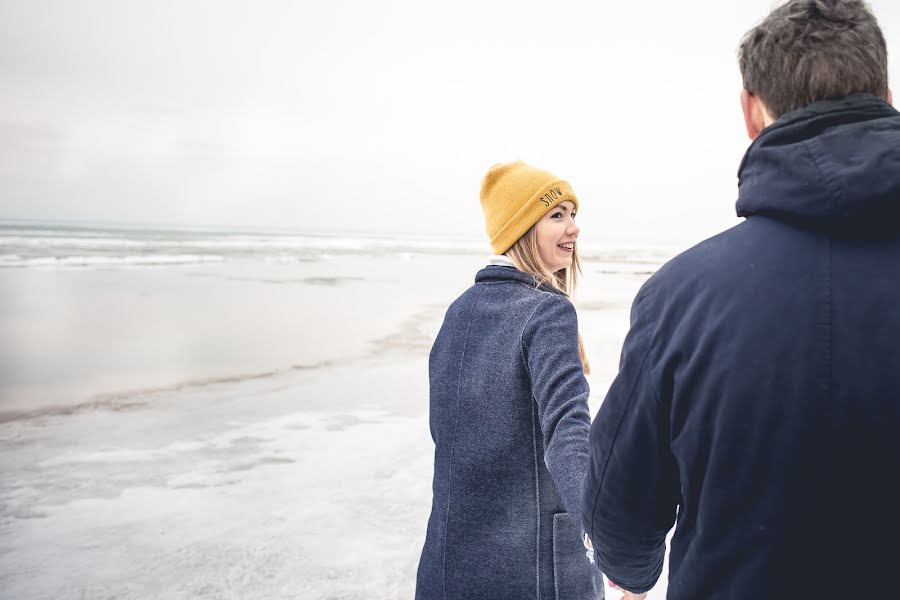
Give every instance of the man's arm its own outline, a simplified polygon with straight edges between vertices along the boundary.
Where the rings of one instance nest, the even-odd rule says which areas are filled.
[[[669,447],[669,414],[659,392],[664,383],[654,359],[654,337],[657,316],[652,309],[650,285],[645,285],[633,304],[631,326],[623,348],[619,371],[591,427],[589,443],[589,466],[582,497],[582,511],[585,530],[590,534],[599,568],[623,590],[639,594],[650,590],[659,578],[665,552],[665,536],[673,524],[680,496],[677,468]]]

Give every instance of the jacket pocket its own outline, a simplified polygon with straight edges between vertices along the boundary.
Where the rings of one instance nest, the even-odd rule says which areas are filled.
[[[580,530],[576,529],[567,513],[554,513],[553,518],[553,565],[555,600],[602,600],[605,596],[603,577],[596,565],[590,563],[580,537]]]

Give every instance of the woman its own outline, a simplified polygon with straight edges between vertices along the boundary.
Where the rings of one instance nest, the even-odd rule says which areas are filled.
[[[575,309],[567,296],[574,290],[580,266],[576,244],[579,228],[574,221],[578,202],[569,184],[547,172],[518,162],[492,166],[481,184],[481,202],[494,255],[488,266],[477,273],[474,285],[451,304],[430,355],[430,424],[435,446],[433,505],[417,576],[416,599],[603,599],[602,575],[587,559],[582,545],[579,506],[580,487],[587,467],[588,387],[584,374],[588,367],[578,333]]]

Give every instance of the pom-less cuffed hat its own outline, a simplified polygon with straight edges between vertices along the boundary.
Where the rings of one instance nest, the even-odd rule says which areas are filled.
[[[501,254],[505,252],[554,206],[565,200],[573,202],[577,211],[578,201],[569,184],[550,173],[530,166],[520,160],[515,162],[493,165],[485,176],[481,184],[480,198],[486,224],[486,230],[494,253]]]

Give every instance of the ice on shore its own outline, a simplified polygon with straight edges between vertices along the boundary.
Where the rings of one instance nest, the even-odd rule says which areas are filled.
[[[113,425],[103,410],[0,425],[3,474],[0,520],[0,597],[8,600],[106,598],[400,598],[412,596],[416,561],[430,505],[431,444],[425,414],[394,414],[366,405],[364,395],[388,386],[397,394],[423,394],[419,380],[397,381],[398,365],[376,360],[340,372],[296,375],[289,381],[254,382],[241,390],[257,414],[222,415],[214,392],[199,398],[169,398],[117,416]],[[335,411],[289,411],[291,395],[299,406],[304,395],[330,390],[337,396]],[[164,427],[172,411],[192,402],[194,426]],[[406,372],[426,368],[421,358],[399,360]],[[96,432],[92,439],[79,439],[78,432]],[[347,404],[346,396],[355,396],[358,407]],[[146,422],[160,423],[162,430],[147,428]]]

